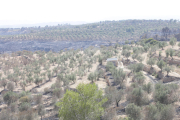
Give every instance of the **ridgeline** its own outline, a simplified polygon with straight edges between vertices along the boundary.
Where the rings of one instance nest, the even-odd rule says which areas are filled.
[[[67,25],[69,24],[53,26],[38,27],[34,27],[10,28],[1,28],[0,31],[0,40],[34,40],[53,41],[55,40],[60,41],[86,41],[93,40],[114,41],[135,40],[137,40],[151,37],[157,40],[167,40],[171,35],[175,35],[177,36],[180,32],[180,22],[177,20],[170,19],[172,20],[131,20],[109,21],[102,21],[97,23],[93,23],[80,25]]]

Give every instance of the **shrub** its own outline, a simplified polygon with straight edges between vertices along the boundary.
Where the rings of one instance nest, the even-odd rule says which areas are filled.
[[[107,62],[106,69],[106,71],[111,71],[109,70],[115,68],[114,64],[111,62]]]
[[[148,94],[152,92],[152,84],[150,82],[146,85],[143,85],[143,90],[145,90]]]
[[[117,114],[116,109],[113,109],[109,110],[105,111],[105,112],[103,116],[103,120],[115,120],[112,118],[115,118]]]
[[[129,115],[127,116],[134,119],[132,120],[140,120],[142,115],[141,114],[141,108],[137,106],[133,103],[132,103],[128,105],[125,110],[127,115]]]
[[[31,93],[27,91],[21,91],[23,92],[19,93],[19,96],[20,98],[26,96],[31,95]]]
[[[156,60],[154,58],[149,58],[149,60],[147,62],[148,65],[151,65],[151,69],[154,64],[155,66]]]
[[[132,92],[127,96],[127,99],[131,101],[130,102],[135,104],[139,106],[143,105],[148,103],[149,101],[147,96],[142,89],[138,87],[139,88],[134,88]]]
[[[24,96],[20,98],[19,101],[23,103],[24,102],[29,102],[30,101],[28,96]]]
[[[161,120],[173,120],[174,117],[176,112],[175,113],[175,108],[171,105],[163,105],[163,108],[161,110]]]
[[[53,90],[53,95],[59,98],[63,96],[63,90],[61,88],[57,88]]]
[[[17,116],[18,116],[18,120],[37,120],[38,115],[37,114],[34,109],[31,108],[26,111],[19,112]]]
[[[123,50],[122,53],[122,55],[126,57],[128,61],[129,56],[130,58],[131,52],[127,50]]]
[[[5,87],[4,88],[4,90],[7,84],[7,80],[4,78],[3,77],[0,81],[1,86]]]
[[[170,84],[166,85],[160,84],[156,84],[155,86],[154,99],[157,103],[158,101],[163,104],[170,104],[177,101],[179,97],[177,93],[178,85],[176,84]]]
[[[15,86],[14,87],[14,83],[13,82],[9,82],[7,85],[7,89],[10,89],[8,90],[13,91]]]
[[[134,78],[135,81],[136,82],[141,85],[144,83],[145,78],[142,72],[139,72],[135,73],[133,80]]]
[[[17,101],[18,97],[19,96],[15,93],[11,91],[10,91],[6,93],[5,93],[3,97],[4,101],[9,105],[12,103]]]
[[[41,120],[42,120],[42,116],[45,115],[46,111],[44,105],[40,104],[37,108],[38,114],[39,115],[41,116]]]
[[[9,111],[4,109],[3,111],[2,109],[0,116],[0,120],[10,120],[10,115],[6,113],[10,112]]]
[[[163,70],[167,72],[167,76],[170,76],[168,75],[169,73],[170,72],[171,72],[173,68],[171,67],[173,66],[166,65]]]
[[[127,67],[131,70],[131,71],[135,73],[135,72],[139,72],[143,70],[144,66],[142,63],[138,63],[136,64],[132,64]]]
[[[20,105],[19,110],[20,112],[25,111],[26,111],[30,108],[30,104],[26,102],[24,102]]]
[[[173,37],[172,39],[171,37],[169,44],[173,47],[175,44],[176,46],[177,39]]]
[[[145,119],[148,120],[160,120],[160,112],[156,106],[154,105],[150,105],[148,106],[147,106],[145,110],[146,110],[145,115]]]
[[[10,107],[11,112],[17,112],[18,108],[18,104],[15,102],[16,103],[12,103],[11,102]]]
[[[157,62],[157,65],[161,70],[162,73],[162,69],[165,67],[166,63],[162,60],[161,60]]]
[[[165,105],[158,102],[159,103],[157,103],[154,105],[150,105],[145,108],[145,119],[148,120],[173,120],[173,119],[175,115],[175,109],[173,105]]]
[[[109,105],[113,102],[115,102],[117,108],[118,106],[119,108],[119,102],[122,98],[124,94],[124,91],[122,90],[117,90],[116,87],[115,87],[109,86],[111,87],[106,87],[105,90],[105,95],[108,99],[108,100],[105,104],[107,105],[103,105],[107,107]]]

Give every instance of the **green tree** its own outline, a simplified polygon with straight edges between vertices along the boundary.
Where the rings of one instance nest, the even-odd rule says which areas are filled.
[[[130,51],[126,50],[123,50],[122,53],[122,55],[126,57],[128,61],[128,57],[129,58],[131,54]]]
[[[124,94],[124,91],[122,90],[117,90],[117,88],[112,86],[107,86],[105,89],[105,95],[106,95],[108,99],[109,100],[105,103],[109,105],[110,104],[113,102],[115,102],[117,108],[118,106],[119,108],[119,100],[120,102]]]
[[[169,49],[168,49],[164,52],[166,52],[166,57],[168,58],[170,53]]]
[[[135,61],[136,58],[137,60],[138,54],[134,53],[132,56],[132,59]]]
[[[149,60],[147,62],[148,65],[151,65],[151,69],[154,64],[155,66],[156,61],[157,60],[153,58],[149,58]]]
[[[152,92],[153,88],[152,89],[152,84],[150,82],[147,84],[143,85],[143,90],[147,92],[148,94]]]
[[[178,44],[179,48],[180,46],[180,41]]]
[[[161,60],[157,62],[157,65],[161,70],[162,73],[162,70],[166,64],[163,60]]]
[[[147,120],[160,120],[160,112],[155,105],[150,105],[146,107],[145,118]]]
[[[173,49],[169,49],[169,53],[172,59],[173,59],[174,54],[175,56],[175,51]]]
[[[167,44],[164,40],[163,42],[159,42],[159,48],[162,48],[162,51],[166,45],[167,47]]]
[[[179,87],[178,86],[177,84],[166,84],[168,85],[160,84],[156,84],[155,87],[154,98],[155,102],[159,102],[163,104],[170,104],[175,102],[179,99],[178,92],[179,91],[177,91]]]
[[[177,39],[173,37],[173,39],[172,37],[169,43],[172,47],[175,45],[176,45]]]
[[[167,65],[164,67],[164,71],[168,72],[167,73],[167,77],[170,71],[171,73],[172,67],[172,66]]]
[[[77,87],[77,92],[67,90],[65,95],[64,96],[61,100],[61,101],[57,103],[57,106],[59,106],[59,117],[63,119],[64,120],[72,120],[70,119],[77,120],[84,120],[88,119],[97,120],[99,119],[100,120],[100,116],[103,114],[104,110],[105,109],[101,106],[107,101],[107,98],[104,98],[102,94],[104,93],[100,90],[99,91],[97,87],[94,83],[92,84],[79,84]]]
[[[133,80],[134,78],[135,82],[141,85],[144,83],[145,78],[142,72],[139,72],[135,73]]]
[[[93,72],[88,75],[88,80],[89,80],[93,83],[95,79],[94,73]]]
[[[138,105],[137,107],[134,103],[129,104],[126,108],[126,110],[125,110],[127,115],[129,115],[127,116],[133,119],[131,120],[140,120],[142,115],[141,113],[141,109]]]

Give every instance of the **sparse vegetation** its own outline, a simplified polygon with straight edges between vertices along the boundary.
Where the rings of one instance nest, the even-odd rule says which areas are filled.
[[[1,72],[0,70],[0,110],[0,119],[10,119],[9,117],[20,120],[25,119],[33,120],[40,119],[62,119],[66,120],[73,119],[91,119],[114,120],[118,119],[127,120],[138,120],[142,119],[153,120],[172,120],[179,117],[178,111],[179,105],[179,80],[180,76],[179,67],[179,47],[175,45],[180,42],[176,41],[172,48],[168,43],[169,35],[165,33],[162,37],[167,40],[166,42],[153,38],[145,38],[137,42],[135,41],[127,40],[125,45],[121,45],[117,43],[113,46],[102,46],[98,48],[91,46],[85,49],[69,50],[63,50],[57,53],[51,51],[47,52],[39,51],[32,52],[26,51],[21,51],[10,54],[2,54],[0,57]],[[107,58],[117,58],[117,61],[107,62]],[[4,114],[7,109],[9,112],[9,116]],[[26,58],[31,59],[31,62],[25,61]],[[128,33],[134,29],[127,29]]]

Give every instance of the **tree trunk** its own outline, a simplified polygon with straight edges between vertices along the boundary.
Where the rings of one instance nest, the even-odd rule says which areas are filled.
[[[118,102],[120,102],[116,100],[116,107],[119,107]]]

